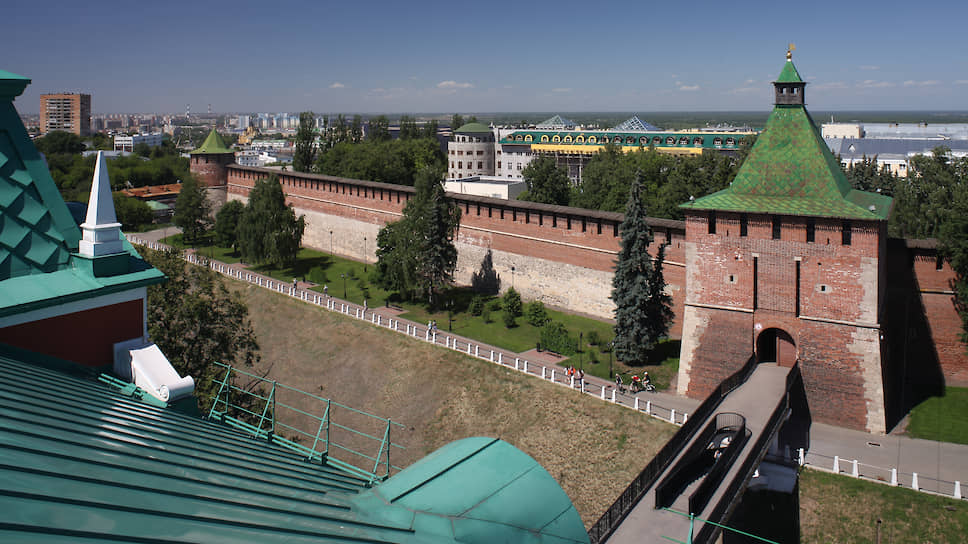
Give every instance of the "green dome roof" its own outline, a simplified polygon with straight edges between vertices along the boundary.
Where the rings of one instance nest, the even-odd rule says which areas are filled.
[[[469,123],[462,126],[455,131],[455,133],[490,133],[491,129],[487,126],[481,123],[477,122]]]

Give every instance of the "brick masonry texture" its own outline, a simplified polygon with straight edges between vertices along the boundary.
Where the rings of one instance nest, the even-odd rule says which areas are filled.
[[[796,318],[796,262],[800,262],[800,315],[865,325],[894,322],[886,334],[914,318],[906,313],[912,307],[921,312],[920,345],[931,345],[936,373],[954,385],[968,385],[968,358],[959,337],[961,322],[953,306],[949,282],[954,276],[946,264],[937,270],[936,251],[930,242],[887,240],[881,226],[854,222],[850,246],[843,246],[839,221],[816,219],[813,242],[807,242],[807,220],[785,216],[780,240],[773,240],[771,217],[751,215],[746,220],[746,236],[740,236],[741,216],[721,213],[716,217],[716,234],[709,234],[708,216],[694,213],[685,221],[654,220],[655,247],[669,240],[664,271],[677,316],[671,334],[682,337],[679,390],[698,397],[744,362],[755,343],[752,278],[754,262],[761,280],[756,293],[758,321],[790,316],[800,324],[809,320]],[[461,208],[462,218],[457,241],[459,253],[456,280],[466,284],[490,247],[504,289],[513,283],[526,299],[540,299],[552,305],[605,318],[613,317],[610,295],[612,271],[619,244],[617,232],[620,214],[463,195],[449,194]],[[229,199],[244,199],[256,179],[279,173],[288,201],[307,219],[306,246],[375,263],[375,239],[380,227],[399,218],[413,191],[411,187],[230,165],[225,170]],[[872,346],[868,339],[854,340],[838,354],[832,368],[843,369],[844,379],[854,392],[851,407],[866,406],[863,417],[849,417],[841,424],[858,428],[869,427],[867,412],[878,415],[877,399],[862,384],[871,361],[850,351]],[[725,310],[686,306],[687,229],[704,243],[691,259],[690,281],[700,279],[688,293],[689,303],[722,306]],[[802,336],[792,331],[806,376],[824,374],[818,362],[808,371]],[[888,349],[893,359],[884,364],[885,371],[902,368],[900,349]],[[818,334],[841,335],[815,327],[806,327]],[[810,408],[825,401],[813,392]],[[916,357],[908,341],[910,368]],[[885,377],[884,389],[897,388]],[[888,344],[903,345],[888,334]],[[693,324],[685,334],[683,324],[692,320]],[[887,256],[887,267],[879,265]]]

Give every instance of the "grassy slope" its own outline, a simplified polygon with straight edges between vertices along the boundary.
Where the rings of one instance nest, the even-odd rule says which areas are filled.
[[[417,341],[250,286],[229,281],[246,299],[262,349],[263,367],[271,367],[270,378],[406,424],[406,429],[395,435],[408,449],[393,461],[404,466],[452,440],[480,435],[501,437],[534,457],[556,478],[574,502],[586,524],[592,524],[675,431],[672,426],[627,410],[509,370]]]
[[[874,543],[876,520],[881,519],[881,543],[955,543],[964,542],[968,533],[968,503],[936,496],[812,470],[806,470],[801,473],[800,486],[801,543]]]

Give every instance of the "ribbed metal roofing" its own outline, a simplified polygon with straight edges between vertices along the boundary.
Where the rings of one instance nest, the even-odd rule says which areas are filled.
[[[215,128],[214,127],[200,147],[189,154],[219,154],[234,153],[234,151],[228,148],[224,141]]]
[[[12,542],[247,542],[426,542],[482,544],[493,541],[550,543],[589,542],[580,518],[561,488],[534,460],[508,444],[492,439],[467,439],[450,444],[370,490],[363,481],[331,466],[307,463],[292,452],[237,433],[228,427],[134,398],[135,388],[121,389],[95,381],[90,370],[65,371],[71,364],[0,346],[0,518],[0,539]]]

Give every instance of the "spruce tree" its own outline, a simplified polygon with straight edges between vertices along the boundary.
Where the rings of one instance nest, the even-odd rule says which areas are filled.
[[[648,355],[660,339],[667,335],[673,315],[671,297],[664,292],[665,284],[662,271],[665,247],[661,247],[654,262],[648,251],[653,238],[651,229],[646,222],[646,210],[641,197],[643,182],[640,171],[631,185],[625,219],[620,228],[621,246],[616,266],[611,297],[616,306],[616,317],[614,349],[617,358],[629,364],[644,364],[648,362]]]

